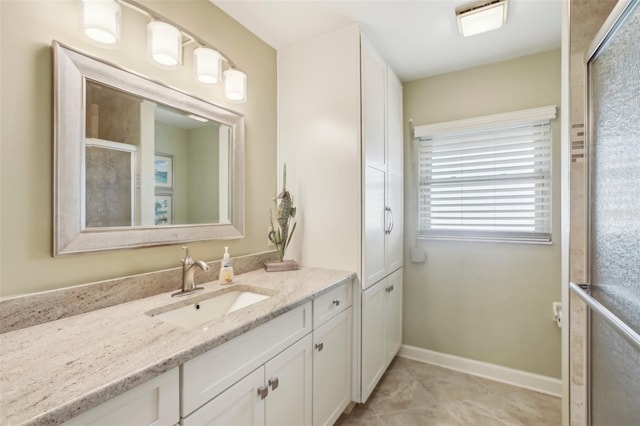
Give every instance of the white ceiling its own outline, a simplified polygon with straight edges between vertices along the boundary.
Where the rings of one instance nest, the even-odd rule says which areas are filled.
[[[364,32],[403,82],[487,63],[495,62],[560,47],[561,37],[561,0],[509,0],[507,23],[498,30],[466,38],[459,35],[454,11],[456,7],[473,2],[473,0],[369,0],[363,1],[257,0],[210,0],[216,5],[275,49],[280,49],[310,38],[359,22]]]

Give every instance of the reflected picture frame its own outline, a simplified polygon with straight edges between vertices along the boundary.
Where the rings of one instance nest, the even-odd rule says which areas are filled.
[[[163,154],[157,153],[154,157],[154,184],[156,188],[168,189],[172,190],[174,186],[173,179],[173,156],[169,154]]]
[[[155,219],[154,221],[156,226],[170,225],[173,224],[173,193],[156,193],[154,203],[154,211]]]

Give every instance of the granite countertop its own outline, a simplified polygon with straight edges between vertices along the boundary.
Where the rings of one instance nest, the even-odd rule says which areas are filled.
[[[0,335],[0,425],[61,423],[122,393],[302,304],[356,275],[349,272],[303,267],[296,271],[269,273],[259,270],[237,275],[232,285],[221,285],[216,281],[201,285],[206,289],[182,298],[172,298],[169,292],[6,333]],[[167,305],[184,302],[221,289],[240,285],[245,285],[278,291],[276,295],[255,304],[200,325],[188,328],[173,325],[144,314],[152,310],[158,310]]]

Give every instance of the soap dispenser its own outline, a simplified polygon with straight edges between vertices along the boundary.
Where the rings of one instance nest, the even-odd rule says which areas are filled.
[[[225,250],[221,264],[219,276],[219,280],[220,284],[227,284],[232,282],[233,278],[233,268],[231,262],[230,255],[228,251],[228,247],[225,247]]]

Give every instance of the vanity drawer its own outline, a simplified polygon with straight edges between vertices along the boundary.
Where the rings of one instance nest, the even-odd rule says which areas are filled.
[[[351,280],[347,280],[342,284],[319,296],[313,300],[313,325],[314,329],[318,327],[330,319],[335,315],[341,312],[352,304],[352,284]]]
[[[213,398],[258,367],[307,334],[311,331],[311,301],[294,309],[219,346],[184,363],[181,367],[182,375],[181,414],[183,418]]]

